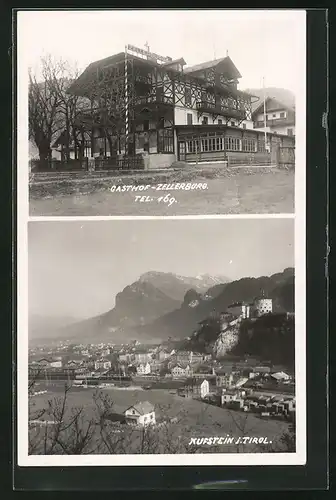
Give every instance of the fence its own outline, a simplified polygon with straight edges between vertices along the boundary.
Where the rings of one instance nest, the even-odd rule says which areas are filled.
[[[288,147],[279,147],[278,156],[278,161],[279,167],[285,168],[284,167],[290,168],[294,168],[295,166],[295,147],[289,146],[291,147],[286,146]]]
[[[248,165],[253,166],[257,165],[260,166],[268,166],[272,165],[272,160],[270,154],[264,153],[266,154],[254,154],[248,155],[234,156],[228,155],[228,166],[241,166],[239,165],[248,166]]]
[[[94,167],[96,171],[103,170],[143,170],[145,167],[144,160],[142,155],[135,155],[137,156],[114,157],[104,159],[96,158],[94,162]]]
[[[84,158],[80,160],[78,159],[70,159],[66,161],[57,160],[53,159],[49,160],[30,160],[30,167],[32,173],[39,172],[43,172],[60,171],[64,172],[69,171],[88,171],[88,158]]]

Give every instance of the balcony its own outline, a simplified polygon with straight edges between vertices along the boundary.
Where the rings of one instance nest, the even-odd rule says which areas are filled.
[[[276,119],[266,120],[266,127],[283,126],[291,126],[295,125],[295,121],[294,119],[286,118],[280,118]],[[255,121],[253,124],[253,128],[264,128],[265,126],[264,121]]]
[[[197,109],[199,112],[203,112],[221,115],[233,118],[241,119],[242,120],[246,118],[245,110],[242,110],[231,107],[225,107],[215,103],[207,101],[202,101],[196,104]]]
[[[139,97],[135,98],[134,102],[134,106],[147,106],[160,104],[173,105],[173,97],[170,97],[162,95],[158,95],[154,96],[149,96]]]

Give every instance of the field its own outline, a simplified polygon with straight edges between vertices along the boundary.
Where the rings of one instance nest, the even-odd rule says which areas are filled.
[[[196,215],[272,213],[294,213],[294,170],[279,170],[274,167],[221,169],[210,166],[201,170],[174,171],[165,173],[142,174],[123,176],[68,178],[37,178],[30,184],[30,216],[105,216],[136,215],[143,216]],[[155,191],[155,195],[150,202],[135,201],[135,196],[144,193],[134,192],[110,192],[111,185],[136,184],[154,184],[190,182],[207,184],[207,190]],[[157,198],[170,193],[177,201],[170,205]]]
[[[113,402],[113,413],[122,414],[129,406],[141,401],[150,401],[155,407],[157,422],[170,420],[172,418],[178,418],[178,423],[172,426],[174,439],[182,440],[184,447],[189,443],[191,437],[209,437],[220,436],[224,437],[228,435],[236,438],[245,436],[252,437],[266,437],[269,442],[276,442],[279,438],[288,428],[288,423],[278,421],[261,419],[254,415],[231,411],[195,400],[178,396],[161,389],[153,390],[118,390],[112,389],[101,389],[102,393],[107,394]],[[95,407],[93,401],[94,389],[78,389],[72,388],[68,395],[68,408],[84,407],[86,418],[92,418],[95,413]],[[46,394],[33,397],[34,405],[34,410],[46,407],[48,399],[62,396],[61,386],[54,388]],[[218,446],[216,452],[226,453],[236,452],[236,448],[233,444]],[[244,452],[256,452],[255,445],[245,446]]]

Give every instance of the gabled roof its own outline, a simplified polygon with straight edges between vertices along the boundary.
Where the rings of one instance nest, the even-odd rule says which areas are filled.
[[[186,61],[181,56],[181,58],[166,62],[166,63],[161,64],[162,67],[167,67],[172,66],[176,64],[181,64],[182,66],[186,64]]]
[[[173,369],[177,367],[180,368],[185,369],[190,368],[189,365],[189,364],[180,363],[176,363],[172,368]]]
[[[140,414],[143,415],[150,413],[154,411],[154,407],[150,402],[146,401],[144,402],[139,402],[134,405],[133,405],[125,410],[126,411],[133,408],[134,409]]]
[[[272,373],[271,376],[276,379],[279,380],[286,378],[288,378],[288,375],[286,373],[282,372],[278,372],[276,373]]]
[[[220,64],[222,64],[225,70],[229,73],[232,78],[241,78],[241,75],[229,56],[222,58],[216,59],[192,66],[184,69],[184,73],[193,73],[211,68],[216,67]]]
[[[266,112],[269,112],[277,110],[283,110],[281,109],[295,111],[295,107],[287,105],[272,97],[268,96],[265,100],[266,108]],[[258,112],[262,109],[263,111],[264,105],[264,100],[260,99],[257,104],[255,108],[253,109],[252,114],[254,114]],[[268,106],[271,100],[275,103],[272,107]]]

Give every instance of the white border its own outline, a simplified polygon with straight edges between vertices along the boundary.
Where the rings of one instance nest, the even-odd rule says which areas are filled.
[[[27,55],[24,44],[25,37],[24,28],[21,22],[20,12],[17,14],[17,118],[18,122],[17,139],[17,219],[18,223],[17,234],[18,249],[17,274],[17,326],[17,437],[18,465],[23,467],[36,466],[79,466],[194,465],[304,465],[306,461],[306,278],[306,173],[306,23],[302,27],[302,35],[300,49],[302,64],[300,71],[302,75],[302,90],[296,101],[296,161],[295,184],[295,342],[296,364],[296,389],[297,451],[293,453],[246,453],[238,454],[234,453],[162,455],[97,455],[75,456],[28,456],[28,330],[28,244],[27,231],[28,221],[89,221],[149,219],[229,219],[294,218],[292,214],[219,215],[203,216],[175,216],[153,217],[149,216],[129,217],[29,217],[28,187],[29,183],[28,164],[28,74]],[[302,15],[306,16],[306,12],[301,9]]]

